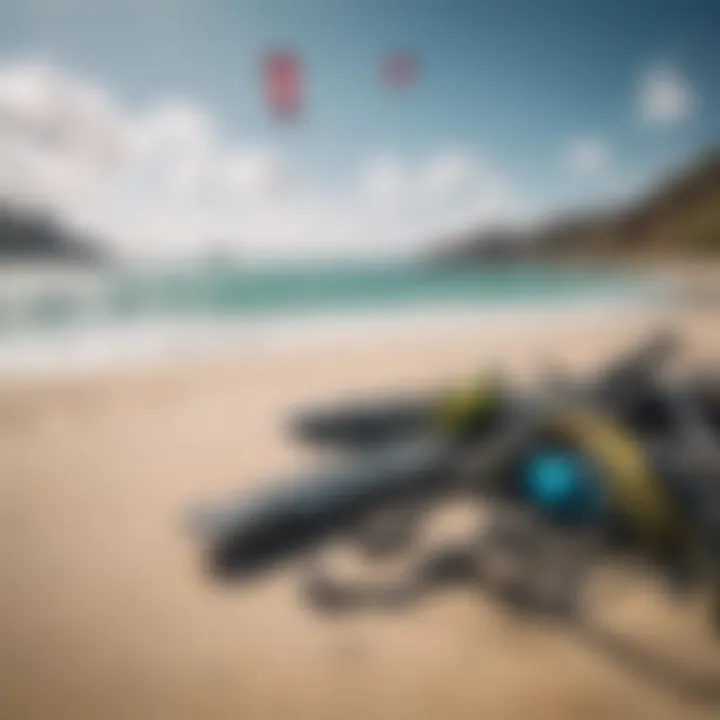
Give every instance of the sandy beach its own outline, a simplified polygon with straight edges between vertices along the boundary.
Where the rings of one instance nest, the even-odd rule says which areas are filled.
[[[618,311],[613,315],[515,326],[423,332],[351,344],[188,363],[170,368],[107,370],[75,379],[8,380],[0,385],[0,577],[0,717],[4,720],[240,720],[292,718],[296,720],[467,718],[493,720],[532,718],[638,719],[717,718],[720,708],[720,655],[694,607],[675,607],[643,584],[617,593],[601,605],[601,621],[633,649],[620,661],[604,641],[513,617],[469,591],[452,591],[404,612],[330,620],[312,615],[298,600],[295,578],[289,573],[245,589],[211,587],[200,573],[194,546],[181,527],[184,514],[196,504],[311,461],[307,451],[289,443],[280,430],[286,413],[299,405],[367,391],[415,387],[471,374],[491,362],[529,379],[544,361],[556,360],[578,370],[599,364],[605,355],[632,343],[660,320],[680,328],[693,359],[720,361],[720,311],[661,313]],[[655,665],[627,660],[632,654],[647,655]]]

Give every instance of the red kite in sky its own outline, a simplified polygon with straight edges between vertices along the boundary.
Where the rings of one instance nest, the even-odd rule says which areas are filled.
[[[302,70],[300,60],[290,51],[275,51],[267,54],[264,61],[263,70],[263,82],[266,101],[271,112],[281,119],[286,120],[296,118],[302,107]]]
[[[417,78],[418,72],[418,66],[416,58],[412,53],[406,52],[394,52],[389,54],[384,58],[381,69],[382,81],[390,87],[399,88],[408,86],[414,83]]]

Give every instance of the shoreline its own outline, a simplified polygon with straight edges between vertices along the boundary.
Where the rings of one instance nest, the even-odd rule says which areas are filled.
[[[499,303],[429,303],[369,310],[361,308],[316,313],[257,318],[154,320],[139,323],[63,329],[6,338],[0,346],[0,379],[35,377],[60,377],[130,368],[162,368],[190,362],[222,362],[224,357],[263,356],[278,352],[295,354],[361,345],[390,337],[409,338],[430,333],[437,336],[460,331],[471,332],[506,326],[507,330],[536,325],[588,321],[604,323],[621,314],[651,317],[679,307],[675,298],[662,298],[653,303],[650,298],[590,297],[569,300],[543,301],[535,305],[525,300]]]

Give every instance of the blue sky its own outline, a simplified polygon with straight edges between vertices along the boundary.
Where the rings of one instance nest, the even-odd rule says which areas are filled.
[[[17,6],[0,1],[0,58],[11,63],[37,58],[107,90],[130,113],[168,98],[183,97],[212,117],[223,137],[244,147],[269,148],[282,158],[285,168],[313,187],[350,191],[360,167],[371,158],[396,158],[410,167],[438,153],[467,153],[507,178],[523,204],[544,210],[601,201],[650,181],[658,172],[675,166],[720,139],[720,84],[715,73],[720,66],[720,4],[711,0],[635,0],[631,2],[583,0],[446,1],[240,0],[132,0],[120,3],[85,0],[18,0]],[[261,51],[274,46],[292,47],[304,61],[307,87],[305,118],[294,127],[281,126],[268,117],[260,98],[257,71]],[[414,49],[423,64],[420,81],[408,92],[392,95],[378,83],[378,66],[384,51]],[[660,106],[654,114],[646,107],[653,76]],[[663,80],[669,108],[662,112]]]

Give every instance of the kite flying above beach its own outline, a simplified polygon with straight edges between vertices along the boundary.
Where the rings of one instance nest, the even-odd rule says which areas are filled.
[[[296,53],[283,49],[268,52],[264,57],[262,68],[261,80],[265,102],[270,113],[280,121],[290,121],[299,119],[303,105],[303,72],[302,63]],[[394,90],[406,89],[417,81],[419,72],[417,58],[413,53],[406,51],[394,51],[383,56],[380,66],[380,82],[385,86]]]
[[[263,82],[266,102],[271,113],[281,120],[295,120],[299,115],[302,108],[302,65],[298,57],[292,52],[285,50],[269,52],[265,57],[263,67]]]

